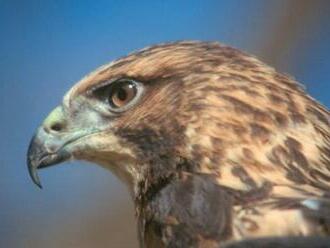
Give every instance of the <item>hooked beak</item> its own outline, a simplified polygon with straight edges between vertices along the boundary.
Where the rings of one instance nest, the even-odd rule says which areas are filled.
[[[30,143],[27,154],[27,160],[28,170],[32,180],[41,189],[41,183],[37,173],[38,168],[43,168],[63,162],[69,159],[72,155],[66,149],[66,145],[77,139],[77,135],[70,135],[70,132],[67,132],[67,121],[64,114],[61,105],[52,111],[41,126],[33,137]]]
[[[31,141],[28,149],[27,158],[28,171],[33,182],[40,188],[42,187],[37,171],[41,168],[45,168],[65,161],[69,159],[71,155],[65,149],[64,144],[51,135],[46,133],[43,128],[40,128],[34,136]]]
[[[78,128],[71,124],[71,128],[67,116],[64,112],[62,106],[59,106],[53,110],[45,120],[32,139],[29,146],[27,154],[27,163],[30,176],[33,182],[40,188],[42,188],[40,180],[37,173],[38,169],[47,167],[67,161],[72,157],[76,158],[77,153],[81,154],[81,146],[85,147],[90,144],[84,142],[82,139],[99,132],[99,129],[94,127],[84,128]]]

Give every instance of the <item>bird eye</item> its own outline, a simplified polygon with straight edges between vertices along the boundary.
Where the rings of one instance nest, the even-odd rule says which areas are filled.
[[[132,104],[136,101],[136,99],[139,95],[140,91],[139,89],[140,85],[136,82],[132,80],[119,80],[121,81],[114,82],[111,86],[108,95],[108,102],[112,111],[119,112],[126,110]]]
[[[105,81],[100,85],[96,87],[89,90],[89,94],[92,94],[92,96],[102,102],[102,105],[97,105],[99,109],[103,109],[105,113],[110,111],[115,113],[119,113],[123,112],[127,110],[135,104],[136,104],[141,97],[144,93],[145,89],[144,84],[141,83],[132,79],[120,79],[112,81]]]
[[[136,85],[130,81],[123,81],[125,82],[120,82],[114,83],[114,85],[111,89],[109,97],[109,104],[110,104],[112,108],[120,108],[124,106],[130,102],[135,96],[137,92],[136,87]]]

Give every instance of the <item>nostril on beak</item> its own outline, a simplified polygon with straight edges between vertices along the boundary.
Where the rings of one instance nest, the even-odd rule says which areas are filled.
[[[65,128],[66,130],[67,124],[67,122],[65,117],[61,106],[59,106],[53,110],[45,120],[43,124],[44,131],[47,133],[52,132],[52,133],[56,133],[63,132]]]
[[[48,125],[44,125],[44,130],[48,133],[52,132],[53,133],[57,133],[62,132],[65,128],[65,123],[57,122],[53,122],[55,123],[49,123]]]
[[[60,132],[64,127],[65,126],[61,123],[55,123],[50,126],[50,130],[56,132]]]

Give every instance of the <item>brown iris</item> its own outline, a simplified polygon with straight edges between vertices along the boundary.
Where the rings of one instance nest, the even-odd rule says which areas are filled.
[[[131,81],[121,81],[114,83],[114,84],[110,91],[109,100],[109,104],[110,104],[112,108],[119,108],[123,107],[133,100],[137,93],[137,91],[135,83]]]

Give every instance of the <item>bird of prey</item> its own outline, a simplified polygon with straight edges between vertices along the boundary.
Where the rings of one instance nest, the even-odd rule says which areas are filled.
[[[33,181],[41,187],[36,169],[42,168],[72,159],[89,161],[112,171],[127,185],[134,202],[141,247],[330,247],[330,149],[330,114],[327,109],[307,94],[293,78],[278,72],[255,57],[228,46],[213,42],[182,41],[152,46],[136,52],[101,67],[86,76],[69,90],[61,104],[53,110],[38,129],[30,144],[28,151],[28,168]]]

